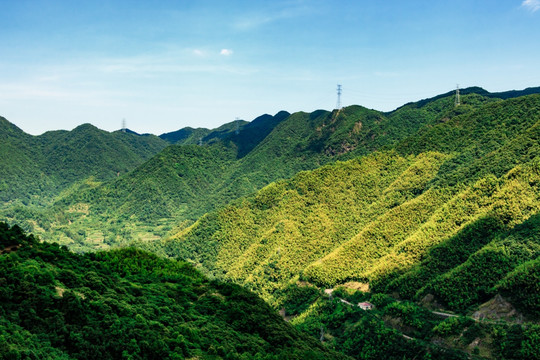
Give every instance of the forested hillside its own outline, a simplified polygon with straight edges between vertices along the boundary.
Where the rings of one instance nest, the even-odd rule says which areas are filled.
[[[221,210],[209,213],[165,241],[165,251],[168,256],[187,259],[206,273],[241,284],[260,294],[276,308],[296,317],[292,323],[317,337],[322,327],[327,329],[328,341],[352,356],[367,352],[370,336],[358,338],[348,330],[357,326],[384,331],[399,344],[401,331],[407,336],[489,358],[523,359],[538,358],[540,330],[535,324],[540,314],[538,264],[540,252],[540,95],[531,95],[503,101],[493,101],[478,97],[475,106],[465,105],[448,111],[436,121],[384,151],[300,173],[291,179],[272,183],[252,196],[238,200]],[[354,301],[370,300],[377,304],[378,309],[371,318],[341,303],[339,310],[320,294],[324,288],[335,288],[351,282],[363,290],[352,293]],[[425,307],[462,314],[454,321],[442,322],[440,316],[432,315]],[[472,326],[475,321],[486,316],[490,321]],[[415,301],[401,305],[395,299]],[[531,325],[519,326],[524,321],[532,321]],[[395,354],[392,346],[386,353]]]
[[[475,108],[453,110],[437,123],[423,128],[419,133],[400,142],[395,148],[301,173],[289,180],[275,182],[254,195],[237,201],[223,209],[205,215],[192,226],[179,232],[166,241],[166,252],[169,256],[187,259],[207,273],[242,284],[258,293],[276,307],[282,306],[281,293],[301,280],[325,289],[352,281],[366,284],[373,293],[392,294],[400,298],[434,303],[438,306],[466,315],[476,311],[484,303],[498,295],[504,295],[520,313],[534,320],[540,314],[538,270],[540,239],[538,215],[540,208],[540,95],[531,95],[505,101],[487,102]]]
[[[77,255],[54,243],[40,243],[32,236],[26,236],[19,228],[0,223],[0,328],[0,359],[178,359],[191,358],[222,359],[348,359],[348,357],[326,349],[322,344],[288,325],[260,298],[236,285],[208,280],[186,262],[160,259],[156,256],[132,248],[84,255]]]
[[[100,181],[109,180],[134,169],[166,146],[166,142],[153,135],[142,136],[118,131],[111,133],[99,129],[89,124],[79,126],[71,131],[51,131],[38,136],[28,135],[4,118],[0,117],[0,166],[3,175],[0,179],[0,201],[5,203],[18,201],[25,205],[36,203],[42,204],[76,182],[92,177]]]
[[[248,123],[234,122],[193,137],[195,133],[183,128],[179,133],[162,135],[170,141],[177,141],[176,145],[151,159],[134,171],[104,183],[93,179],[77,183],[58,197],[53,207],[12,207],[4,212],[3,218],[11,222],[15,222],[45,238],[53,238],[76,249],[85,250],[157,240],[177,227],[184,228],[209,211],[219,208],[240,197],[249,195],[276,180],[289,178],[300,171],[314,169],[337,160],[350,159],[382,149],[389,149],[421,130],[440,124],[460,114],[467,114],[487,103],[501,101],[483,90],[481,95],[471,91],[462,96],[462,105],[455,109],[453,96],[449,95],[406,105],[390,113],[383,113],[358,106],[353,106],[331,112],[321,110],[310,113],[279,113],[274,116],[264,115]],[[197,149],[195,144],[201,144],[203,148]]]
[[[357,106],[326,112],[265,115],[250,123],[234,122],[204,134],[188,130],[166,135],[174,143],[134,170],[107,181],[89,178],[67,188],[48,207],[17,204],[3,210],[2,217],[79,252],[133,245],[176,260],[170,262],[138,250],[119,250],[79,256],[53,246],[32,242],[30,249],[6,242],[3,256],[19,256],[42,247],[92,267],[105,266],[115,279],[101,280],[121,285],[134,284],[147,298],[159,293],[168,294],[176,272],[196,280],[194,289],[185,278],[181,283],[196,294],[184,302],[205,316],[206,298],[226,298],[238,288],[221,282],[240,284],[263,298],[297,329],[310,335],[317,345],[312,351],[332,349],[354,358],[379,359],[427,358],[448,359],[485,358],[516,359],[540,359],[540,296],[539,266],[540,242],[540,97],[535,89],[491,94],[480,88],[464,89],[459,107],[451,93],[405,105],[387,114]],[[230,351],[217,349],[212,335],[199,346],[200,338],[190,332],[181,333],[191,356],[224,356]],[[266,354],[268,338],[261,336],[254,340],[242,334],[230,335],[234,343],[256,342],[256,353],[235,345],[233,351],[279,358],[291,351],[281,348]],[[10,124],[3,133],[23,144],[29,137]],[[51,275],[56,288],[70,288],[54,270]],[[74,356],[51,340],[47,340],[61,356]],[[156,272],[163,276],[149,293],[145,292]],[[73,293],[78,297],[91,284],[81,282]],[[299,358],[309,358],[306,345],[298,344]],[[366,300],[375,308],[366,312],[357,305]],[[124,268],[133,260],[144,272]],[[134,295],[131,289],[118,289],[118,296]],[[16,332],[22,324],[6,324],[6,328]],[[174,322],[169,321],[152,329],[165,329]],[[142,259],[147,259],[158,267],[147,268]],[[39,255],[38,263],[51,257]],[[28,160],[21,152],[20,164]],[[6,234],[20,231],[5,228]],[[217,326],[229,329],[226,321]],[[35,265],[46,270],[50,265]]]

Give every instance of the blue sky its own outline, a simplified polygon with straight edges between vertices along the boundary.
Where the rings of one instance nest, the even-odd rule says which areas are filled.
[[[276,0],[272,1],[204,0],[122,1],[0,0],[0,114],[30,134],[40,134],[47,130],[70,129],[87,122],[109,131],[120,129],[123,118],[131,130],[159,134],[188,126],[213,128],[239,117],[248,121],[264,113],[274,114],[280,110],[292,112],[334,108],[336,104],[336,84],[343,84],[342,105],[357,104],[383,111],[389,111],[407,102],[433,96],[453,89],[459,83],[461,87],[480,86],[492,92],[540,86],[540,0],[508,0],[398,1]]]

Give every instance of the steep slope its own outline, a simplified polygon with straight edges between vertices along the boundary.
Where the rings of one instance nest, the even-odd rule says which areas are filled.
[[[259,116],[250,122],[242,120],[236,120],[233,122],[227,123],[215,129],[197,128],[186,127],[176,131],[159,135],[160,138],[173,144],[182,145],[210,143],[219,139],[234,142],[238,148],[239,158],[248,153],[262,140],[271,132],[274,127],[290,115],[287,111],[281,111],[273,116],[267,114]]]
[[[35,211],[19,208],[5,214],[6,219],[16,222],[46,238],[50,236],[59,239],[65,244],[83,249],[123,244],[134,241],[148,242],[162,236],[176,224],[195,220],[206,212],[220,207],[239,197],[248,195],[275,180],[290,177],[299,171],[313,169],[335,160],[369,153],[413,132],[423,124],[432,122],[436,117],[436,111],[430,116],[423,116],[413,125],[395,114],[390,120],[381,113],[354,105],[339,112],[317,111],[311,114],[303,113],[289,114],[283,111],[273,116],[263,116],[242,127],[237,134],[228,132],[229,124],[222,130],[214,131],[203,139],[204,144],[199,150],[192,144],[184,150],[183,145],[176,145],[150,160],[139,169],[116,180],[103,184],[88,183],[82,184],[63,194],[53,208],[43,211]],[[440,107],[454,106],[447,98]],[[385,131],[391,131],[392,137],[382,135]],[[193,169],[189,171],[180,171],[184,168]],[[201,157],[201,161],[193,161],[197,157]],[[423,113],[426,109],[416,110]]]
[[[173,144],[196,144],[202,138],[207,135],[210,131],[209,129],[201,128],[196,128],[186,127],[179,130],[172,132],[166,133],[159,135],[160,138]]]
[[[182,145],[205,144],[221,139],[231,138],[235,133],[241,129],[247,124],[250,124],[243,120],[237,120],[222,125],[216,129],[196,128],[187,127],[176,131],[159,135],[160,138],[173,144]]]
[[[403,296],[422,296],[430,292],[420,289],[429,284],[423,280],[409,290],[399,278],[416,267],[434,246],[459,238],[467,238],[467,230],[487,218],[493,218],[497,226],[489,227],[494,238],[473,239],[478,243],[442,272],[441,282],[461,265],[468,275],[482,279],[481,268],[470,267],[466,262],[474,262],[501,247],[515,227],[537,214],[540,208],[539,126],[540,116],[540,95],[531,96],[495,102],[489,102],[429,127],[398,145],[399,152],[377,152],[372,155],[323,167],[314,171],[300,173],[291,180],[273,183],[252,196],[201,218],[191,227],[180,232],[167,241],[166,248],[169,255],[188,259],[213,275],[240,283],[253,289],[273,303],[276,299],[275,293],[299,277],[322,286],[331,286],[353,280],[368,282],[378,291],[403,291]],[[498,276],[483,280],[490,290],[517,267],[526,262],[535,260],[539,253],[537,247],[510,240],[506,247],[516,247],[527,254],[511,258]],[[437,292],[437,298],[454,310],[463,310],[470,305],[477,305],[492,293],[479,286],[465,307],[452,302]],[[532,244],[539,241],[531,234],[527,241]],[[425,152],[429,148],[439,152]],[[461,286],[454,283],[452,289]]]
[[[159,238],[176,226],[184,227],[208,211],[224,206],[232,200],[252,193],[273,181],[290,177],[300,171],[314,169],[328,163],[367,154],[380,149],[391,148],[399,142],[423,129],[418,136],[421,140],[431,127],[436,127],[459,117],[463,118],[485,104],[501,100],[471,92],[462,96],[462,105],[456,108],[451,95],[409,104],[387,114],[353,105],[335,112],[317,111],[310,114],[280,112],[274,116],[264,115],[247,124],[241,124],[236,132],[236,122],[229,123],[206,134],[202,139],[203,147],[209,147],[209,154],[214,154],[217,147],[227,155],[207,162],[212,165],[205,180],[206,191],[189,190],[198,187],[200,170],[177,176],[175,166],[185,167],[195,166],[187,153],[171,151],[164,157],[152,159],[138,171],[128,174],[123,178],[100,185],[93,182],[80,185],[63,194],[54,207],[44,210],[18,207],[5,214],[4,219],[19,223],[46,238],[50,236],[81,248],[104,247],[135,241],[147,242]],[[401,145],[400,149],[407,147],[413,152],[420,147],[418,138],[415,143]],[[187,137],[183,143],[202,141]],[[475,89],[483,94],[485,90]],[[165,158],[171,154],[171,161]]]
[[[86,181],[64,192],[50,213],[33,212],[22,207],[8,217],[15,220],[20,214],[42,226],[42,235],[51,229],[76,251],[133,243],[173,257],[186,259],[206,274],[249,287],[282,312],[297,327],[350,356],[361,358],[441,358],[462,359],[474,357],[521,359],[538,358],[540,300],[538,296],[540,181],[540,94],[502,100],[473,92],[463,96],[463,104],[455,108],[451,95],[414,103],[387,114],[354,106],[333,112],[296,113],[281,121],[247,153],[240,155],[237,133],[214,136],[203,146],[172,146],[131,173],[104,184]],[[369,299],[377,309],[367,313],[354,305]],[[227,207],[208,212],[191,225],[189,220],[231,201]],[[335,288],[334,295],[325,299],[321,288]],[[161,243],[158,236],[171,229],[173,235]],[[233,199],[275,181],[248,197]],[[347,286],[364,290],[349,294]],[[146,236],[133,237],[141,228]],[[300,170],[292,179],[279,181]],[[423,306],[439,310],[433,313]]]
[[[299,332],[286,323],[259,298],[238,286],[208,280],[186,263],[161,259],[151,254],[132,249],[127,249],[83,256],[71,253],[55,244],[39,243],[35,238],[26,236],[17,228],[0,223],[0,243],[2,250],[0,254],[0,280],[2,284],[0,295],[0,358],[81,359],[159,358],[164,359],[194,358],[261,359],[347,359],[347,357],[326,349],[321,343]]]

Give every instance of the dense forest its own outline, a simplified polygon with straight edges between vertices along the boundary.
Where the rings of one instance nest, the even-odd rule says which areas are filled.
[[[78,251],[82,251],[157,240],[177,229],[186,227],[208,212],[222,207],[235,199],[249,195],[276,180],[287,179],[302,171],[315,169],[326,164],[370,154],[374,151],[390,149],[420,136],[431,127],[440,128],[441,123],[460,114],[464,115],[476,111],[485,104],[502,102],[501,98],[517,96],[534,90],[512,93],[491,94],[480,88],[463,89],[462,105],[456,109],[452,93],[405,105],[387,114],[355,105],[331,112],[320,110],[310,113],[294,113],[280,112],[274,116],[264,115],[248,123],[241,121],[229,123],[213,130],[184,128],[174,133],[164,134],[156,140],[175,143],[130,172],[118,171],[105,161],[100,171],[114,176],[77,177],[68,187],[59,187],[64,191],[55,193],[44,206],[29,206],[14,195],[0,207],[1,217],[47,239],[58,241]],[[132,139],[154,139],[154,137],[119,132],[110,135],[128,137]],[[80,163],[87,161],[84,153],[73,151],[73,156]],[[6,181],[6,188],[16,188],[25,181]],[[88,136],[77,143],[94,143],[93,137]],[[94,128],[90,133],[107,134]],[[23,167],[19,173],[30,171]],[[91,130],[86,124],[82,129]],[[32,174],[33,180],[40,177]]]
[[[501,279],[515,267],[538,257],[538,238],[532,232],[522,240],[511,232],[537,213],[540,205],[539,192],[540,169],[538,140],[540,96],[533,96],[482,105],[478,110],[458,115],[405,140],[396,146],[397,150],[379,151],[371,155],[329,165],[313,171],[303,172],[288,180],[273,183],[252,196],[240,200],[221,210],[207,214],[190,227],[175,234],[165,242],[165,250],[169,256],[189,259],[215,276],[232,279],[252,288],[270,301],[273,292],[297,277],[321,286],[331,286],[351,280],[369,281],[376,289],[396,288],[413,296],[413,290],[404,288],[401,283],[411,286],[410,277],[432,246],[457,243],[464,247],[463,239],[474,243],[444,266],[438,265],[438,274],[430,273],[431,279],[440,276],[498,249],[519,247],[521,253],[501,271]],[[488,238],[480,234],[478,239],[466,234],[488,222]],[[427,278],[419,281],[415,293],[425,286]],[[513,256],[509,253],[500,260],[504,262]]]
[[[112,358],[245,358],[468,359],[473,358],[540,359],[540,119],[540,88],[492,94],[480,88],[462,89],[461,105],[456,106],[452,92],[406,105],[386,114],[356,105],[337,110],[264,115],[251,122],[235,121],[213,130],[186,128],[157,137],[126,132],[107,133],[86,124],[70,132],[52,132],[33,138],[1,118],[2,151],[18,155],[2,161],[2,166],[10,169],[0,185],[3,202],[0,207],[1,239],[2,319],[0,349],[12,358],[98,358],[98,351]],[[98,149],[106,142],[104,153],[111,147],[130,155],[113,164]],[[91,162],[77,147],[97,156]],[[370,310],[361,309],[360,302],[368,302]],[[44,149],[54,155],[45,162]]]
[[[0,201],[7,203],[15,202],[22,205],[50,203],[55,195],[77,182],[91,177],[99,181],[109,180],[131,171],[167,146],[167,142],[153,135],[140,136],[132,133],[119,131],[111,133],[99,129],[89,124],[81,125],[71,131],[49,131],[37,137],[27,134],[0,116],[0,166],[3,175],[0,179]]]
[[[0,359],[183,359],[187,358],[226,359],[348,359],[343,355],[326,349],[323,345],[284,322],[264,301],[237,285],[208,280],[186,262],[159,258],[155,255],[132,248],[80,255],[71,252],[55,243],[42,243],[32,236],[26,236],[18,226],[10,227],[0,222],[0,305]]]

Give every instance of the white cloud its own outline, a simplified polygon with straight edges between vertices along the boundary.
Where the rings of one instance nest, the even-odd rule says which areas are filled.
[[[201,56],[201,57],[205,55],[205,52],[202,50],[198,49],[194,49],[193,52],[193,54],[197,56]]]
[[[220,52],[221,55],[225,56],[229,56],[233,54],[233,50],[229,49],[222,49]]]
[[[307,6],[304,1],[286,1],[284,2],[279,2],[258,12],[254,12],[245,14],[240,18],[233,22],[233,27],[241,31],[248,31],[252,29],[283,20],[301,17],[313,12],[312,8]]]
[[[537,12],[535,11],[540,10],[540,0],[524,0],[521,5],[523,7],[532,12]]]

